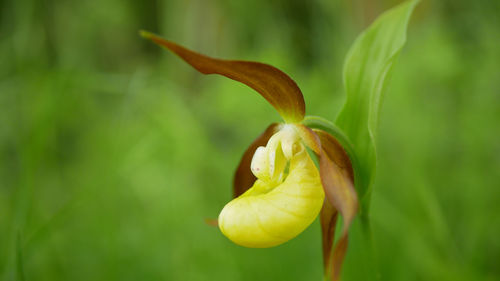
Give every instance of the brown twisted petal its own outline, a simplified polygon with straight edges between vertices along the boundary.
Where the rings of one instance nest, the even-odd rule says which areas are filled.
[[[235,198],[242,194],[252,186],[255,182],[256,178],[251,171],[250,167],[252,159],[256,149],[260,146],[265,146],[272,135],[276,132],[279,125],[278,123],[273,123],[260,135],[252,142],[243,155],[241,159],[235,174],[233,182],[233,194],[234,198]]]
[[[276,109],[286,122],[291,123],[299,122],[304,118],[305,112],[305,105],[302,93],[296,83],[286,74],[275,67],[265,64],[255,62],[217,59],[206,56],[187,49],[179,45],[148,32],[141,31],[141,36],[145,37],[175,53],[186,62],[203,74],[219,74],[240,82],[245,84],[258,92]]]
[[[333,136],[322,130],[312,130],[302,124],[298,131],[304,142],[318,155],[320,164],[320,176],[327,200],[323,207],[320,220],[322,225],[323,245],[323,252],[325,268],[325,272],[331,280],[339,280],[341,266],[347,249],[348,239],[347,231],[358,209],[358,204],[357,195],[354,189],[352,167],[347,154]],[[336,245],[332,255],[331,251],[336,221],[337,209],[343,217],[343,228],[339,239]]]
[[[358,205],[357,195],[354,189],[352,169],[349,159],[340,144],[330,134],[319,130],[315,132],[319,137],[321,141],[322,151],[320,158],[320,172],[325,193],[331,204],[342,214],[344,222],[342,232],[333,252],[333,256],[329,262],[331,270],[329,273],[331,280],[339,280],[340,276],[340,271],[347,248],[348,240],[348,229],[357,211]]]
[[[317,129],[313,129],[313,130],[319,138],[323,148],[330,159],[340,168],[348,175],[352,182],[354,182],[354,175],[352,165],[348,155],[339,142],[332,136],[328,133],[324,131]]]
[[[333,256],[330,262],[330,266],[331,270],[328,275],[330,279],[331,280],[335,281],[340,280],[340,276],[342,264],[347,250],[348,242],[348,236],[347,232],[343,233],[337,242],[337,243],[333,252]]]
[[[330,280],[339,280],[340,278],[341,267],[346,253],[348,242],[348,236],[346,232],[340,237],[332,254],[332,250],[334,241],[335,231],[338,215],[338,211],[330,204],[328,200],[325,200],[320,215],[320,220],[322,232],[323,260],[324,264],[325,276]]]
[[[320,158],[320,172],[327,197],[332,205],[341,213],[344,218],[344,226],[343,230],[345,233],[357,211],[358,204],[357,195],[354,187],[351,164],[347,154],[333,136],[324,131],[318,130],[314,130],[315,134],[320,138],[322,151]]]
[[[334,242],[336,223],[337,223],[338,213],[336,209],[330,204],[328,200],[325,200],[320,214],[320,221],[322,233],[322,239],[323,257],[324,267],[327,275],[331,268],[331,261],[332,247]]]

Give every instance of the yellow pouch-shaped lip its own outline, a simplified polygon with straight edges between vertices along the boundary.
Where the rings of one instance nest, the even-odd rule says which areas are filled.
[[[268,182],[258,179],[250,189],[227,204],[220,213],[218,220],[219,227],[223,234],[238,245],[255,248],[264,248],[279,245],[295,237],[308,227],[315,219],[322,207],[324,195],[318,171],[304,147],[290,159],[289,173],[284,181],[274,186]]]

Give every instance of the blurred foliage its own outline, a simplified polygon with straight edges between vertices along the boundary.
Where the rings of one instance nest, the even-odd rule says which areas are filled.
[[[353,39],[380,13],[400,2],[394,0],[314,1],[255,1],[176,0],[118,1],[0,0],[0,251],[0,278],[7,280],[322,280],[320,233],[317,223],[294,240],[272,249],[246,249],[230,243],[218,230],[203,223],[204,218],[215,217],[231,196],[232,174],[246,146],[272,121],[280,120],[272,107],[250,89],[222,77],[200,75],[178,59],[137,36],[138,29],[148,29],[203,53],[215,56],[266,62],[282,69],[296,80],[304,92],[308,113],[334,119],[344,100],[341,73],[344,56]],[[373,267],[381,280],[498,280],[500,276],[500,203],[500,131],[497,126],[500,119],[500,1],[445,0],[421,2],[410,24],[408,42],[397,63],[382,111],[379,135],[379,164],[372,202],[373,245],[367,245],[360,233],[360,226],[355,224],[344,269],[344,280],[374,280]],[[366,247],[374,247],[376,264],[368,263]]]

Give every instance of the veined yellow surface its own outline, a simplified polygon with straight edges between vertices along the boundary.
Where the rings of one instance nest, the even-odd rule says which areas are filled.
[[[287,176],[284,167],[277,180],[259,177],[251,188],[244,193],[227,204],[220,213],[218,221],[222,233],[235,243],[242,246],[257,248],[264,248],[279,245],[295,237],[308,227],[315,219],[321,209],[324,198],[324,194],[317,168],[302,144],[298,143],[295,147],[297,151],[291,155]],[[281,151],[281,145],[270,145],[274,148],[277,147],[277,151]],[[275,164],[271,164],[271,173],[274,173]],[[274,144],[272,138],[267,145]],[[275,162],[281,162],[278,158]],[[274,153],[272,159],[276,158]]]

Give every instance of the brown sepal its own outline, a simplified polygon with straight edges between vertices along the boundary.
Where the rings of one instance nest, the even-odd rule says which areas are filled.
[[[257,62],[230,60],[215,59],[195,52],[187,49],[177,44],[145,31],[141,31],[140,35],[168,49],[176,54],[186,62],[203,74],[219,74],[240,82],[245,84],[258,92],[276,109],[286,122],[293,123],[299,122],[304,118],[305,112],[305,104],[301,91],[295,82],[286,74],[280,70],[272,66]]]

